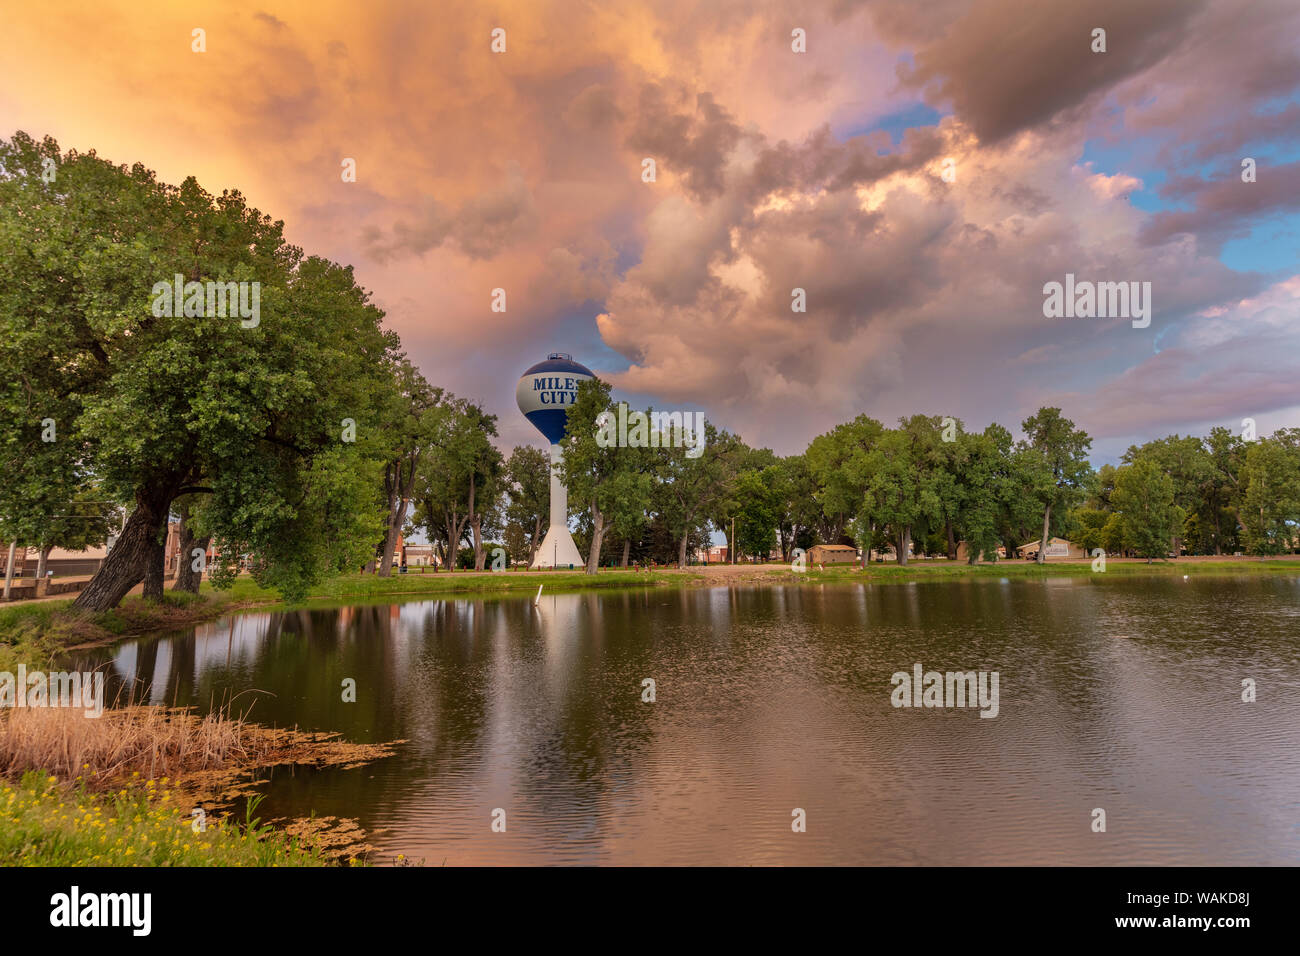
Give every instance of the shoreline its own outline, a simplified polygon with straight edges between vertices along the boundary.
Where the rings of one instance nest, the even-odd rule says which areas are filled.
[[[1300,573],[1300,557],[1197,557],[1148,562],[1141,559],[1108,559],[1106,572],[1093,572],[1090,561],[1007,562],[968,564],[939,559],[915,560],[905,567],[895,564],[845,565],[795,572],[786,564],[700,566],[643,570],[604,568],[594,577],[579,571],[466,571],[397,575],[386,578],[360,574],[342,576],[322,583],[303,601],[287,602],[275,591],[262,588],[244,575],[226,592],[216,591],[205,581],[198,596],[169,591],[160,603],[131,597],[115,610],[94,615],[71,610],[72,599],[18,602],[0,608],[0,671],[25,655],[28,663],[46,663],[67,652],[110,645],[127,638],[174,632],[247,610],[280,611],[442,596],[496,597],[534,593],[542,585],[544,594],[673,587],[778,587],[838,584],[892,584],[998,578],[1032,580],[1053,577],[1130,577],[1221,576]]]

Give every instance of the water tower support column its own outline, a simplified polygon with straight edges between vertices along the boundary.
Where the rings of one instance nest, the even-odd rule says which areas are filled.
[[[550,446],[551,458],[550,497],[550,526],[532,564],[533,569],[554,567],[565,568],[584,568],[585,564],[569,531],[567,510],[567,489],[559,477],[558,466],[562,458],[562,446],[557,443]]]

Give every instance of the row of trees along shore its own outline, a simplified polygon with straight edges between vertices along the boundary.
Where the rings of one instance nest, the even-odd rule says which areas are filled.
[[[516,563],[531,563],[549,520],[549,455],[537,446],[498,451],[495,415],[424,380],[348,268],[311,255],[285,241],[282,224],[248,206],[238,191],[212,196],[191,179],[173,187],[139,164],[128,168],[19,133],[0,144],[0,460],[0,539],[48,550],[97,543],[125,517],[115,546],[74,604],[91,612],[111,609],[138,583],[148,597],[162,597],[167,522],[179,518],[182,556],[173,589],[197,592],[200,580],[185,556],[214,545],[213,584],[228,586],[244,557],[256,580],[294,600],[328,576],[361,568],[389,576],[399,534],[424,533],[448,567],[464,561],[480,571],[497,545]],[[618,413],[606,382],[584,383],[570,412],[564,474],[587,567],[644,562],[684,564],[715,530],[734,531],[734,552],[762,559],[820,542],[924,554],[994,558],[998,547],[1061,535],[1089,548],[1161,558],[1166,552],[1279,554],[1295,549],[1300,512],[1300,429],[1248,442],[1219,427],[1205,438],[1173,436],[1130,449],[1118,467],[1089,465],[1090,438],[1054,408],[1043,408],[1022,423],[1022,441],[998,424],[970,433],[958,422],[916,414],[890,427],[863,415],[815,438],[803,453],[782,458],[706,422],[703,449],[691,449],[676,425],[653,447],[607,447],[595,439],[602,416]],[[155,315],[152,287],[177,275],[190,282],[260,282],[260,321],[251,328],[226,315]]]
[[[1129,448],[1118,465],[1094,470],[1087,458],[1092,440],[1057,408],[1043,407],[1021,423],[1021,441],[996,422],[979,432],[967,432],[960,420],[921,415],[903,418],[892,428],[864,415],[814,438],[803,453],[782,458],[707,424],[705,451],[693,459],[673,435],[658,448],[604,448],[594,437],[601,415],[618,415],[606,384],[584,383],[571,413],[565,465],[572,500],[590,503],[575,537],[604,563],[633,558],[680,562],[711,530],[734,534],[734,553],[761,561],[777,551],[788,562],[795,547],[807,549],[816,543],[838,543],[876,551],[892,550],[901,565],[911,553],[957,559],[959,543],[965,542],[968,562],[997,559],[997,549],[1062,536],[1084,549],[1104,548],[1108,554],[1163,559],[1168,553],[1276,555],[1300,550],[1300,429],[1286,429],[1250,442],[1219,426],[1204,437],[1174,435]]]

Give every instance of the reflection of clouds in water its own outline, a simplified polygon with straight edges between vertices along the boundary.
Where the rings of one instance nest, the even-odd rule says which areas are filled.
[[[113,672],[124,681],[128,681],[133,678],[136,666],[140,643],[139,641],[121,645],[112,661]]]
[[[265,638],[271,626],[272,614],[252,614],[223,619],[196,629],[194,640],[194,667],[193,678],[197,681],[204,670],[225,667],[227,663],[249,665],[255,661],[264,644]]]
[[[579,644],[577,623],[582,596],[576,594],[544,595],[532,610],[538,625],[538,632],[543,639],[547,662],[548,672],[552,672],[574,656]]]

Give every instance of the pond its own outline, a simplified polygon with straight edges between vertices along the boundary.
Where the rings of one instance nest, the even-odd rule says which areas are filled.
[[[110,667],[108,693],[130,690],[138,701],[206,707],[232,698],[260,722],[337,732],[362,743],[406,738],[397,755],[357,769],[275,770],[259,813],[267,817],[325,815],[356,818],[385,859],[398,853],[433,864],[1300,864],[1300,577],[1152,577],[1140,578],[984,579],[912,584],[658,589],[494,599],[469,598],[236,615],[184,634],[126,642],[86,659]],[[954,702],[946,672],[984,672],[962,706],[921,706]],[[935,691],[896,707],[917,670],[939,672]],[[1255,701],[1243,702],[1243,682],[1253,682]],[[343,700],[348,679],[355,681],[355,703]],[[976,686],[997,696],[981,708]]]

